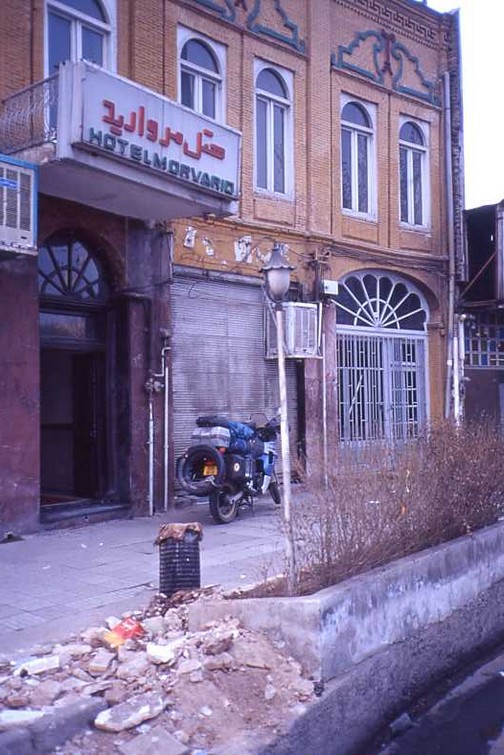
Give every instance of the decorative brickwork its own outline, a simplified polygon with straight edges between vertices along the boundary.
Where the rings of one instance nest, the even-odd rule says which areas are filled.
[[[385,1],[381,0],[334,0],[334,2],[377,22],[391,28],[407,37],[423,43],[436,49],[442,40],[444,44],[448,43],[447,39],[441,40],[440,26],[433,20],[431,24],[425,11],[420,15],[414,8],[409,7],[407,13],[403,4],[397,3],[392,0]]]
[[[384,84],[387,72],[392,76],[391,87],[396,91],[416,97],[439,105],[435,82],[427,80],[422,72],[418,58],[411,54],[405,46],[397,41],[394,34],[389,34],[384,30],[378,31],[370,30],[357,33],[351,43],[346,46],[340,45],[337,54],[331,57],[331,66],[357,73],[379,84]],[[367,44],[372,46],[372,53],[367,56],[368,65],[354,61],[353,54],[358,53],[360,47]]]
[[[250,31],[278,43],[287,45],[302,53],[306,52],[306,42],[300,38],[298,25],[290,19],[282,4],[281,0],[273,0],[274,7],[271,7],[271,0],[253,0],[253,7],[251,0],[192,0],[206,9],[216,14],[224,20],[234,23],[239,23],[240,19],[237,13],[237,8],[247,12],[246,21],[246,28]]]

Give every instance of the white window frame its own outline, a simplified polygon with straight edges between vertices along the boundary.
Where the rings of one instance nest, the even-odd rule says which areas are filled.
[[[354,324],[336,323],[336,347],[340,358],[338,390],[339,413],[338,418],[340,442],[346,445],[357,445],[380,441],[401,442],[415,438],[428,421],[430,415],[429,398],[428,342],[427,325],[429,318],[429,307],[423,295],[411,282],[387,271],[364,270],[350,273],[340,281],[340,295],[345,287],[349,294],[348,307],[336,299],[336,312],[343,310],[353,318]],[[407,318],[421,311],[425,313],[424,328],[410,329],[403,327]],[[363,289],[354,294],[345,285],[351,279],[360,280]],[[365,284],[368,276],[376,278],[376,289],[372,294]],[[411,304],[417,309],[403,311],[411,295],[418,299]],[[388,293],[382,289],[382,278],[393,285]],[[401,291],[397,300],[393,294],[397,286],[404,287],[405,293]]]
[[[399,176],[399,218],[401,225],[410,229],[429,229],[431,221],[430,168],[430,141],[429,124],[406,115],[401,115],[399,121],[399,134],[404,124],[411,123],[419,129],[424,139],[424,145],[417,145],[398,138],[399,150],[398,172]],[[420,154],[422,212],[422,223],[415,223],[414,216],[414,191],[413,168],[413,153]],[[401,168],[400,149],[405,149],[407,153],[408,221],[401,220]]]
[[[61,16],[71,22],[70,39],[71,61],[76,62],[82,59],[82,28],[86,27],[102,34],[104,39],[103,56],[103,68],[116,73],[117,66],[117,13],[116,0],[98,0],[107,18],[107,22],[102,22],[83,13],[58,0],[46,0],[45,7],[45,41],[44,68],[46,78],[55,72],[49,70],[49,13]]]
[[[177,30],[178,90],[178,102],[181,103],[182,89],[182,71],[186,70],[195,76],[195,107],[193,111],[206,117],[211,117],[204,114],[202,110],[202,84],[203,78],[212,81],[215,85],[215,121],[224,122],[226,110],[226,89],[224,84],[226,80],[226,62],[227,58],[225,46],[187,27],[179,26]],[[187,61],[183,61],[181,55],[185,44],[191,40],[197,40],[207,46],[212,52],[216,60],[219,71],[218,73],[200,67]]]
[[[254,134],[254,190],[258,193],[275,196],[286,199],[292,199],[294,191],[294,146],[293,142],[294,96],[294,72],[261,59],[254,59],[254,122],[253,126]],[[284,161],[285,171],[284,180],[285,192],[274,191],[274,160],[272,160],[273,146],[273,104],[283,105],[284,111]],[[257,101],[259,97],[267,102],[268,112],[267,116],[268,126],[267,163],[267,188],[258,186],[257,177],[257,159],[258,155],[257,132]],[[281,78],[288,94],[288,99],[281,98],[257,88],[256,83],[261,72],[267,69],[271,70]]]
[[[344,93],[341,97],[340,106],[340,147],[342,152],[342,132],[344,128],[351,132],[351,160],[352,208],[343,207],[343,186],[342,153],[340,163],[341,177],[341,207],[344,214],[366,219],[375,220],[377,215],[376,166],[376,143],[377,105]],[[359,211],[358,206],[358,147],[357,142],[359,133],[367,136],[367,157],[368,169],[367,173],[368,203],[368,208],[366,212]],[[354,104],[362,108],[366,113],[371,123],[369,128],[363,127],[353,123],[344,121],[342,115],[344,107],[348,104]]]

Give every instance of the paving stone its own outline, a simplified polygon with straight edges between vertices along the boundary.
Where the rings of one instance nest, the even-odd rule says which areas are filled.
[[[188,748],[175,737],[165,730],[160,726],[156,726],[150,731],[136,737],[132,740],[119,746],[118,750],[125,755],[164,755],[184,755],[189,752]]]
[[[145,674],[148,669],[152,667],[146,653],[142,652],[136,655],[133,659],[120,665],[117,670],[116,673],[117,678],[122,679],[126,679],[137,678]]]
[[[36,752],[45,753],[51,753],[59,746],[93,722],[97,715],[107,707],[106,702],[99,698],[86,698],[60,708],[54,708],[31,726],[31,730]]]
[[[174,662],[176,655],[175,650],[172,644],[166,645],[162,645],[155,643],[147,643],[146,650],[148,658],[155,664],[165,664]]]
[[[25,730],[13,730],[0,733],[0,752],[3,755],[32,755],[35,751],[33,745],[31,736],[29,730],[23,729]]]
[[[192,672],[200,670],[203,667],[200,661],[196,659],[184,659],[179,663],[178,667],[178,671],[180,675],[187,674],[191,674]]]
[[[115,657],[115,654],[101,647],[89,661],[88,668],[89,673],[94,674],[100,674],[106,672],[112,661]]]
[[[163,631],[164,627],[164,620],[163,616],[156,616],[147,618],[142,621],[142,625],[146,631],[153,635],[159,634]]]
[[[31,693],[31,707],[40,707],[52,704],[56,698],[60,696],[63,690],[61,682],[48,679],[40,683]]]
[[[41,718],[44,714],[40,711],[20,710],[0,710],[0,731],[4,731],[8,729],[25,727]]]
[[[99,713],[94,722],[95,727],[106,731],[117,732],[132,728],[140,724],[144,721],[154,718],[164,710],[167,704],[167,700],[162,696],[156,693],[146,693],[131,697],[129,700]]]
[[[86,643],[70,643],[66,645],[57,644],[54,648],[53,653],[60,657],[61,666],[67,665],[73,658],[80,658],[92,651],[92,647]]]
[[[35,675],[60,668],[60,660],[59,656],[50,655],[39,658],[32,658],[20,663],[17,667],[14,672],[15,675],[20,675],[26,673],[31,675]]]

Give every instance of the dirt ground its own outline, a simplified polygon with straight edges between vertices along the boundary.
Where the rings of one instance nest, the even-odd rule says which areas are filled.
[[[86,696],[101,696],[108,705],[107,713],[98,715],[93,725],[54,751],[65,755],[101,755],[118,752],[127,754],[151,751],[199,755],[244,755],[280,735],[314,698],[313,682],[303,677],[301,666],[264,635],[247,629],[231,616],[208,625],[198,632],[189,632],[187,626],[187,603],[191,601],[224,598],[220,593],[206,591],[175,594],[170,600],[157,595],[145,611],[108,619],[108,626],[94,627],[53,647],[39,648],[34,657],[56,667],[41,672],[27,660],[25,668],[15,665],[0,670],[0,728],[2,711],[42,710],[46,712]],[[127,617],[127,627],[116,622]],[[126,640],[128,631],[139,635]],[[160,737],[174,737],[163,744]]]

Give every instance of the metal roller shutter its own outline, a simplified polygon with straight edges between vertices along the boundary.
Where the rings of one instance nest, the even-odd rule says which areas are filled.
[[[177,275],[172,286],[172,359],[174,422],[174,448],[176,457],[180,456],[190,443],[191,434],[198,416],[205,414],[222,414],[232,419],[243,421],[254,419],[254,413],[263,412],[269,418],[277,412],[279,405],[278,370],[276,360],[266,360],[264,344],[264,299],[260,285],[202,279],[196,277]],[[288,359],[286,365],[291,451],[294,455],[298,438],[296,364]]]

